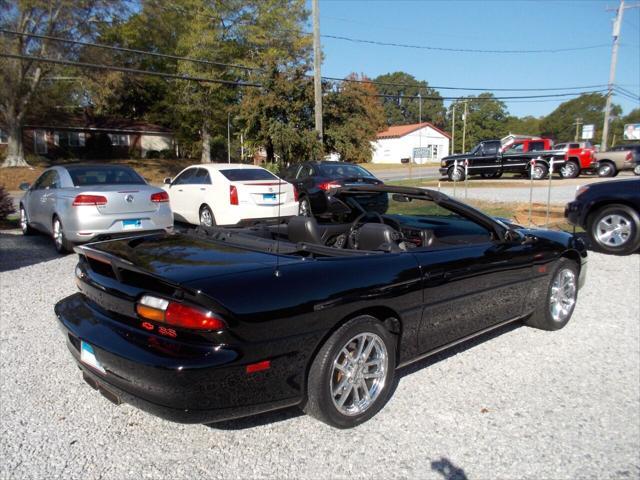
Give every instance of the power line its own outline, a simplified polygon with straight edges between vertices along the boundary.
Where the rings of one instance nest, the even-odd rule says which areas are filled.
[[[403,83],[381,82],[371,80],[367,80],[333,77],[322,77],[323,79],[341,82],[366,83],[374,85],[408,87],[422,89],[427,88],[443,90],[477,91],[487,92],[488,91],[546,91],[569,90],[589,89],[605,87],[608,85],[604,84],[567,87],[528,88],[492,88],[470,87],[456,87],[432,85],[422,86],[416,83]]]
[[[111,45],[73,40],[53,36],[19,32],[0,28],[0,32],[13,35],[32,37],[104,49],[152,56],[162,58],[168,58],[196,63],[242,69],[248,71],[265,71],[260,68],[237,64],[230,64],[181,56],[115,46]],[[367,83],[375,85],[400,87],[421,88],[429,88],[443,90],[470,91],[542,91],[573,90],[589,89],[605,87],[607,85],[591,85],[568,87],[524,88],[492,88],[470,87],[459,87],[430,85],[423,87],[419,85],[407,83],[379,82],[371,80],[365,80],[322,76],[323,80],[340,82],[359,83]],[[305,75],[310,78],[313,75]]]
[[[383,46],[389,46],[405,48],[452,52],[473,53],[515,54],[536,53],[558,53],[563,52],[588,50],[610,46],[607,44],[602,44],[579,47],[564,48],[544,49],[516,50],[500,50],[478,49],[471,49],[429,46],[425,45],[416,45],[386,42],[365,39],[361,39],[343,36],[325,34],[320,36],[324,38],[347,41],[357,43],[362,43]]]
[[[230,80],[216,79],[175,74],[136,69],[132,68],[100,64],[96,64],[66,60],[24,55],[11,54],[0,52],[0,57],[2,57],[48,63],[58,64],[86,68],[117,71],[134,74],[155,76],[174,79],[203,82],[208,83],[223,84],[232,86],[251,87],[262,87],[262,85],[256,83],[240,82]]]
[[[0,57],[34,61],[95,69],[117,71],[141,75],[155,76],[180,80],[193,81],[208,83],[222,84],[241,87],[262,87],[261,84],[203,77],[198,77],[137,69],[127,67],[81,62],[66,60],[24,55],[17,55],[0,52]],[[529,99],[574,96],[586,93],[599,93],[602,91],[592,91],[588,92],[568,92],[556,94],[534,95],[525,96],[489,97],[482,97],[464,98],[470,101],[487,101],[496,100]],[[461,97],[450,97],[432,96],[428,97],[422,96],[423,101],[461,100]],[[395,99],[399,97],[393,95],[377,94],[365,94],[365,95],[374,97]],[[402,96],[403,99],[411,100],[421,98],[418,96]]]
[[[260,69],[243,65],[225,63],[174,55],[115,46],[75,40],[68,39],[47,35],[21,32],[0,28],[0,32],[20,36],[25,36],[78,45],[125,52],[129,53],[133,53],[177,60],[181,60],[190,62],[210,65],[236,68],[251,71]]]

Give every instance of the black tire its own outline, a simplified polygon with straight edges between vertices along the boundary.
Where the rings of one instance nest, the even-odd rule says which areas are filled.
[[[22,234],[26,236],[35,234],[35,230],[31,227],[29,225],[28,217],[25,210],[23,205],[20,205],[20,221],[22,233]]]
[[[306,413],[323,422],[338,428],[352,428],[370,419],[385,405],[391,392],[396,363],[396,337],[386,329],[382,323],[372,316],[364,315],[352,319],[339,328],[325,343],[318,352],[310,368],[307,384],[307,401],[303,409]],[[359,346],[358,339],[370,338],[374,346],[370,354],[377,355],[376,359],[382,359],[382,349],[378,349],[377,345],[383,345],[386,356],[386,368],[381,368],[379,380],[371,379],[371,386],[362,379],[362,375],[370,375],[375,372],[366,372],[362,369],[374,368],[373,364],[367,368],[367,362],[359,364],[355,361],[358,357],[344,355],[343,350],[351,348],[355,349]],[[370,403],[360,411],[356,398],[363,382],[374,395]],[[340,411],[338,404],[344,395],[342,408],[353,408],[350,414]],[[348,366],[334,367],[334,362],[338,362],[343,357]],[[338,399],[333,399],[334,383],[338,383],[335,389],[336,393],[343,392]],[[369,344],[364,343],[365,352]],[[366,397],[362,402],[367,402]]]
[[[309,217],[313,215],[312,214],[311,205],[309,200],[308,197],[304,196],[300,198],[299,203],[299,208],[298,215],[303,216]]]
[[[535,311],[532,314],[525,322],[527,326],[549,331],[554,331],[563,328],[569,321],[574,310],[577,299],[577,293],[579,277],[578,272],[578,265],[573,261],[566,258],[561,258],[555,265],[551,273],[548,278],[548,284],[540,291]],[[552,299],[554,287],[554,282],[559,279],[564,279],[565,271],[569,271],[573,277],[573,301],[571,305],[567,310],[565,315],[558,317],[552,313]]]
[[[199,213],[199,221],[201,226],[206,227],[211,227],[216,226],[216,221],[212,211],[210,207],[206,204],[201,206]]]
[[[593,247],[605,253],[619,255],[627,255],[637,251],[640,247],[640,215],[633,209],[625,205],[619,204],[612,204],[601,208],[589,215],[587,223],[587,233]],[[607,239],[606,232],[613,228],[617,228],[617,235],[610,235]]]
[[[547,177],[548,173],[548,169],[547,165],[543,163],[537,162],[534,168],[534,172],[533,175],[534,180],[541,180]],[[529,165],[527,168],[527,174],[531,176],[531,168]]]
[[[580,168],[579,164],[574,161],[568,161],[564,166],[560,168],[560,176],[563,178],[577,178],[580,174]]]
[[[55,248],[58,253],[64,255],[69,253],[73,251],[73,243],[69,242],[66,238],[64,232],[64,228],[62,223],[57,215],[52,218],[52,234]]]
[[[612,177],[617,175],[617,171],[616,167],[614,163],[609,161],[601,161],[598,166],[597,171],[599,177]]]
[[[452,166],[448,169],[447,173],[448,179],[451,181],[464,181],[465,177],[464,168],[459,166],[458,167]]]
[[[634,173],[634,175],[640,176],[640,164],[635,166],[633,171]]]

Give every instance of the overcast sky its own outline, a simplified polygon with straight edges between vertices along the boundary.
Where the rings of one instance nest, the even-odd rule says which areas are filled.
[[[352,72],[363,73],[371,77],[394,71],[405,71],[435,86],[498,88],[548,88],[607,84],[611,54],[613,12],[605,9],[618,5],[616,1],[583,0],[569,1],[492,1],[320,0],[321,34],[384,42],[436,47],[488,50],[532,50],[602,46],[589,49],[555,53],[480,53],[448,52],[367,44],[322,37],[324,59],[322,75],[343,77]],[[616,83],[638,95],[640,91],[640,8],[625,10],[622,28]],[[511,101],[507,103],[510,113],[520,116],[548,114],[566,98],[541,101]],[[615,96],[615,102],[623,106],[624,114],[639,106],[637,102]],[[559,92],[496,92],[496,96],[531,95]],[[439,90],[444,97],[474,93]]]

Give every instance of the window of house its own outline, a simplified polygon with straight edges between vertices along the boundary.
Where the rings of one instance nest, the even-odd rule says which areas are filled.
[[[4,144],[8,143],[8,136],[7,132],[1,129],[0,130],[0,144]]]
[[[113,146],[129,146],[130,144],[130,139],[129,135],[125,134],[108,134],[109,137]]]
[[[54,134],[54,143],[56,146],[69,147],[85,147],[86,136],[84,132],[64,131],[55,131]]]
[[[46,130],[34,130],[34,150],[36,154],[45,154],[48,152],[47,145]]]

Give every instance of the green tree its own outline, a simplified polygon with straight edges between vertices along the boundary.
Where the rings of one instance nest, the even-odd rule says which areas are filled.
[[[371,142],[375,140],[377,133],[385,128],[385,119],[384,110],[378,97],[376,87],[371,83],[343,82],[326,95],[323,103],[324,123],[325,128],[324,135],[325,151],[338,153],[343,161],[362,163],[370,161],[372,152]],[[347,79],[356,80],[369,80],[365,77],[359,78],[355,73],[347,77]]]
[[[421,120],[430,122],[439,127],[444,127],[446,120],[445,111],[442,98],[436,90],[430,87],[426,81],[419,81],[413,76],[404,72],[395,72],[381,75],[374,79],[378,92],[385,97],[381,98],[384,108],[387,125],[408,124],[417,123],[420,119],[420,101],[417,97],[419,93],[422,97],[422,111]]]
[[[71,2],[67,0],[24,0],[17,2],[0,2],[0,27],[26,34],[42,34],[77,39],[94,37],[97,30],[98,20],[107,19],[115,20],[122,10],[122,0],[78,0]],[[27,59],[0,58],[0,118],[7,129],[8,137],[8,148],[3,167],[26,166],[21,132],[26,117],[33,105],[43,100],[42,85],[50,85],[49,79],[65,69]],[[77,51],[72,45],[25,36],[15,36],[3,35],[0,39],[0,50],[15,55],[49,57],[58,58],[62,57],[73,58]]]
[[[466,133],[464,145],[464,150],[469,150],[480,141],[491,139],[498,139],[507,134],[507,127],[508,113],[504,103],[495,99],[493,93],[482,93],[477,96],[471,96],[458,100],[456,108],[455,151],[459,152],[463,151],[463,127],[464,103],[467,102],[467,110]],[[450,129],[452,127],[450,119]]]
[[[242,90],[238,118],[244,133],[248,150],[253,151],[264,148],[269,163],[279,159],[287,163],[322,157],[322,146],[314,130],[313,109],[313,85],[307,74],[311,65],[311,37],[301,30],[308,17],[304,0],[263,0],[256,3],[254,21],[246,27],[246,43],[249,49],[245,54],[245,63],[260,69],[252,72],[249,77],[251,81],[262,85],[261,89],[246,88]]]
[[[601,137],[604,119],[604,109],[606,101],[606,96],[599,93],[592,93],[588,94],[583,94],[576,98],[562,103],[552,112],[543,119],[540,124],[540,134],[550,137],[557,141],[569,141],[574,139],[576,135],[576,119],[581,119],[582,124],[595,124],[594,138],[594,142],[598,143]],[[620,106],[613,104],[611,110],[612,116],[618,116],[622,113]]]
[[[515,134],[536,135],[540,135],[540,124],[544,117],[525,116],[525,117],[510,116],[506,119],[506,123],[505,127],[506,131],[505,135],[511,133]]]

